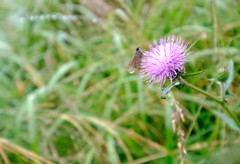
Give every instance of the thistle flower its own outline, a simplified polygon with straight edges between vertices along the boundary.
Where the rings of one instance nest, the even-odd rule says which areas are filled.
[[[187,44],[183,42],[183,40],[174,36],[166,38],[161,38],[159,44],[155,39],[154,44],[155,47],[149,45],[149,50],[143,52],[143,56],[142,60],[140,73],[143,77],[147,76],[148,78],[148,85],[152,86],[151,85],[159,82],[161,86],[165,83],[166,79],[169,79],[171,83],[179,74],[180,73],[184,71],[184,65],[188,60],[185,59],[186,57],[189,53],[185,52],[187,48]]]

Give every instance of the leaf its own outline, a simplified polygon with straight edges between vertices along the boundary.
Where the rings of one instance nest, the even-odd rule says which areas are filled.
[[[209,79],[208,80],[212,82],[217,82],[217,80],[213,78]]]
[[[228,92],[226,92],[224,96],[224,99],[227,101],[232,97],[234,96]]]
[[[189,47],[186,51],[185,49],[185,53],[189,52],[189,50],[202,38],[200,37],[196,40],[195,41],[195,42],[189,46]]]
[[[204,72],[203,70],[201,71],[190,73],[180,75],[183,77],[193,76],[198,75]]]
[[[239,129],[238,127],[234,120],[230,118],[230,117],[219,111],[215,110],[211,112],[215,113],[214,114],[223,120],[228,124],[230,128],[236,131],[240,131],[240,127]]]
[[[227,80],[224,84],[223,87],[224,93],[227,91],[233,80],[234,76],[234,64],[232,60],[229,62],[228,68],[229,76]]]
[[[107,141],[107,148],[108,156],[110,163],[115,164],[115,163],[119,163],[119,159],[116,149],[116,144],[114,139],[113,136],[109,135],[108,134]]]
[[[176,82],[171,85],[167,87],[162,89],[162,92],[161,99],[166,99],[166,97],[169,91],[175,86],[176,86],[176,87],[181,85],[182,84],[178,81]]]

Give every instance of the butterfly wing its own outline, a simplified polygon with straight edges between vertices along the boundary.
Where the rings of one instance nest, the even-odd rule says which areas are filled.
[[[137,46],[136,51],[133,57],[129,63],[127,68],[128,72],[132,74],[133,73],[135,72],[135,69],[139,70],[140,68],[141,60],[142,56],[142,52],[139,46],[138,48]]]
[[[127,69],[128,72],[132,74],[133,73],[135,72],[136,67],[138,60],[137,58],[139,57],[135,54],[129,63]]]

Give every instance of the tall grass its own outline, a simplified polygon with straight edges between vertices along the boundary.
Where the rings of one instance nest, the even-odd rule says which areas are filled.
[[[161,100],[161,89],[156,85],[150,88],[145,86],[144,80],[135,75],[129,74],[126,70],[127,65],[133,54],[137,45],[147,50],[148,44],[163,36],[176,35],[183,37],[190,45],[199,39],[191,49],[190,62],[186,64],[186,72],[205,70],[204,74],[186,79],[191,83],[217,95],[217,86],[209,83],[208,79],[213,77],[220,66],[227,65],[231,59],[235,65],[235,79],[230,88],[231,97],[229,101],[230,108],[239,113],[240,105],[239,65],[240,61],[240,25],[239,18],[240,14],[239,2],[234,0],[214,1],[188,0],[184,1],[130,0],[123,1],[119,0],[111,1],[106,0],[90,1],[29,1],[25,0],[15,1],[1,1],[0,7],[0,102],[0,163],[148,163],[179,163],[179,158],[177,144],[177,136],[173,133],[171,125],[171,114],[174,108],[172,102],[178,102],[185,113],[186,119],[184,126],[186,134],[186,146],[188,153],[185,158],[185,163],[216,163],[225,160],[239,161],[239,148],[233,145],[239,144],[239,132],[231,128],[224,118],[216,114],[215,110],[220,111],[220,106],[186,88],[184,92],[176,90],[165,100]]]

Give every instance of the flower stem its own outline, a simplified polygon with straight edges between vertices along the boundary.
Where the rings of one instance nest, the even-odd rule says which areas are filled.
[[[221,101],[214,96],[211,95],[207,92],[189,83],[185,81],[182,77],[178,77],[178,80],[183,84],[189,88],[199,92],[215,101],[220,104],[223,102]]]
[[[189,88],[199,92],[200,93],[215,101],[215,102],[219,103],[228,114],[232,119],[234,119],[235,122],[240,129],[240,123],[238,119],[226,105],[226,103],[224,99],[220,100],[214,96],[213,96],[207,92],[191,84],[186,81],[181,77],[178,77],[178,80],[183,84]]]
[[[223,87],[223,83],[222,82],[218,82],[220,93],[221,100],[223,103],[224,99],[224,94],[225,94],[223,90],[224,90]]]

